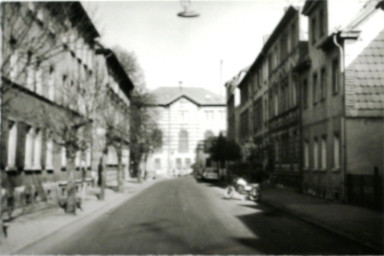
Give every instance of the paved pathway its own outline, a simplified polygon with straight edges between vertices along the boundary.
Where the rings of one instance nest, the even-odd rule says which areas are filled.
[[[88,195],[83,204],[83,211],[77,211],[77,216],[65,214],[61,208],[56,207],[38,211],[34,213],[25,215],[17,218],[9,223],[8,236],[0,245],[0,254],[3,255],[14,253],[51,235],[70,225],[86,221],[88,222],[95,219],[102,213],[120,205],[123,202],[147,187],[153,184],[157,180],[152,180],[141,183],[138,183],[132,179],[126,183],[125,193],[117,193],[106,188],[106,199],[103,201],[97,200],[94,195]]]
[[[322,199],[298,193],[287,189],[270,188],[263,191],[263,196],[262,201],[276,207],[284,210],[300,218],[338,234],[375,249],[379,252],[384,253],[384,216],[382,212],[348,204],[343,204]]]
[[[179,178],[158,183],[117,207],[104,213],[88,224],[71,228],[66,228],[54,235],[47,238],[40,242],[21,251],[22,254],[96,254],[100,255],[123,254],[220,254],[361,254],[371,254],[373,250],[354,243],[349,240],[304,222],[270,206],[243,200],[226,200],[223,196],[223,190],[208,183],[197,183],[193,178]]]

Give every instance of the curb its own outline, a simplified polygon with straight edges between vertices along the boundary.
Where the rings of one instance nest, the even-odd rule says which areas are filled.
[[[107,202],[94,209],[90,212],[72,220],[60,227],[56,229],[50,231],[34,240],[30,242],[20,246],[20,247],[5,253],[8,255],[13,254],[17,254],[21,251],[43,240],[48,237],[58,233],[63,229],[73,225],[77,223],[86,218],[96,218],[101,215],[105,213],[114,209],[125,202],[128,201],[138,194],[137,192],[140,192],[157,183],[157,181],[146,184],[137,190],[132,193],[127,194],[123,194],[115,200],[111,201],[106,200]]]
[[[268,205],[281,210],[293,216],[313,225],[315,225],[323,229],[344,237],[350,240],[358,243],[365,246],[377,251],[378,253],[382,253],[383,252],[383,248],[375,244],[373,244],[369,242],[363,241],[359,238],[346,232],[332,227],[314,219],[306,216],[305,215],[298,212],[287,207],[274,203],[264,200],[261,201],[261,202]]]

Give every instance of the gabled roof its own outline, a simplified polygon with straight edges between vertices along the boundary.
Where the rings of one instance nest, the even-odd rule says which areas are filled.
[[[346,105],[347,115],[352,116],[363,116],[380,117],[384,116],[384,28],[379,34],[359,55],[346,70]]]
[[[170,105],[179,99],[184,97],[191,101],[197,105],[202,106],[225,106],[225,99],[221,96],[211,92],[203,88],[199,87],[161,87],[150,93],[154,96],[157,105],[167,106]]]

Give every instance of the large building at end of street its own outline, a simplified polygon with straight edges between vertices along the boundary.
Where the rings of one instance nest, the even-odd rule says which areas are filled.
[[[147,170],[158,175],[176,175],[191,171],[191,165],[195,162],[196,154],[196,149],[199,142],[212,136],[218,136],[220,132],[224,132],[226,125],[226,108],[224,98],[202,88],[194,87],[162,87],[152,91],[155,101],[154,107],[156,115],[158,115],[158,123],[163,135],[163,147],[150,156],[147,163]]]

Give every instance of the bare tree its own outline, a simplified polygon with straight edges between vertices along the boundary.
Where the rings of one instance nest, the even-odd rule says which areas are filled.
[[[51,73],[55,67],[56,63],[61,62],[63,54],[70,51],[75,54],[82,51],[85,55],[92,49],[85,49],[84,44],[85,38],[91,39],[99,36],[82,7],[78,2],[23,2],[3,2],[1,6],[2,43],[3,41],[1,69],[2,79],[5,82],[1,88],[1,92],[3,95],[8,92],[14,87],[24,86],[33,91],[42,91],[46,88],[38,88],[38,83]],[[12,97],[7,96],[7,100],[3,101],[1,107],[9,106],[10,101],[18,95],[15,90]]]
[[[130,110],[131,125],[130,138],[130,152],[131,166],[133,175],[137,177],[140,182],[143,175],[141,166],[145,164],[149,155],[162,146],[162,135],[155,118],[157,115],[153,113],[154,109],[150,108],[154,101],[150,94],[139,91],[135,91],[132,98],[133,98]]]
[[[131,173],[140,180],[141,180],[143,174],[141,166],[146,162],[149,155],[162,146],[162,135],[161,131],[158,127],[155,110],[149,106],[153,105],[155,101],[151,94],[146,91],[143,72],[139,65],[136,55],[119,47],[114,47],[114,51],[128,75],[129,75],[136,87],[132,94],[132,98],[130,108],[130,161]]]
[[[88,135],[95,113],[102,107],[100,103],[105,89],[104,87],[105,73],[100,70],[101,66],[94,65],[93,57],[94,53],[94,41],[99,35],[87,14],[79,2],[10,2],[1,4],[2,16],[2,57],[1,70],[3,83],[1,89],[2,98],[1,109],[3,117],[18,116],[44,124],[50,131],[52,140],[58,145],[64,147],[66,152],[68,176],[68,195],[66,206],[67,212],[75,212],[75,187],[74,176],[76,153],[88,149],[91,139]],[[27,94],[39,99],[34,107],[29,109],[20,104],[21,99],[20,94]]]
[[[118,164],[117,165],[117,191],[122,192],[123,190],[123,184],[124,176],[122,159],[123,155],[123,147],[129,143],[129,111],[127,102],[125,102],[124,97],[128,97],[126,95],[122,95],[121,91],[117,91],[109,90],[106,95],[109,100],[110,104],[104,108],[101,112],[101,116],[103,119],[104,126],[106,127],[105,140],[105,150],[110,146],[115,148],[117,155]]]
[[[107,74],[101,60],[99,59],[91,76],[79,77],[78,79],[64,82],[60,88],[60,93],[63,107],[65,111],[53,111],[51,107],[45,105],[41,105],[40,112],[41,120],[50,130],[53,141],[62,148],[65,148],[68,178],[67,189],[67,198],[65,204],[66,213],[76,212],[76,191],[75,172],[76,166],[75,161],[78,154],[84,155],[84,152],[91,147],[93,140],[93,131],[92,126],[94,122],[94,118],[108,106],[109,102],[104,99],[108,89],[106,81],[107,79]]]

